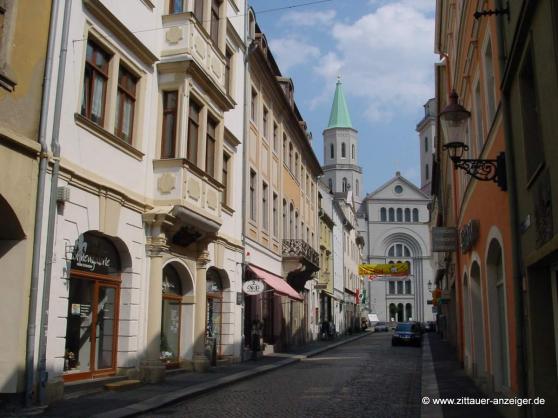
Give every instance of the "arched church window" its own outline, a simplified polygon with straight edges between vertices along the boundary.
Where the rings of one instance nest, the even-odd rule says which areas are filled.
[[[348,189],[348,185],[347,178],[344,177],[342,181],[342,188],[343,192],[347,192]]]
[[[330,192],[333,191],[333,183],[331,178],[329,179],[328,180],[328,184]]]
[[[387,220],[387,212],[385,207],[382,207],[380,211],[380,217],[382,222],[386,222]]]
[[[359,192],[359,181],[357,178],[355,181],[355,194],[358,198]]]
[[[330,144],[330,158],[333,159],[334,157],[334,144]]]
[[[393,208],[389,208],[389,222],[394,222],[395,220],[395,213]]]
[[[413,222],[418,222],[419,220],[419,215],[418,210],[419,209],[415,208],[413,210]]]
[[[397,222],[402,222],[403,220],[403,212],[401,208],[398,208],[397,211]]]
[[[351,157],[354,161],[355,157],[355,146],[356,145],[352,144],[352,155]]]
[[[341,156],[342,158],[346,158],[346,144],[343,142],[341,145]]]
[[[409,222],[411,221],[411,217],[410,210],[411,209],[407,208],[405,210],[405,222]]]

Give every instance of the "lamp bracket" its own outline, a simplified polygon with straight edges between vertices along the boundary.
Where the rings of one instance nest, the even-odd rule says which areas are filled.
[[[506,6],[505,8],[497,9],[491,9],[487,10],[477,11],[474,14],[474,18],[478,20],[479,18],[484,16],[501,15],[507,15],[509,21],[510,16],[509,9],[509,1],[506,2]]]
[[[503,152],[498,155],[496,159],[462,159],[454,157],[452,160],[455,168],[462,168],[466,173],[480,181],[494,181],[499,186],[501,190],[506,191],[507,189],[505,159],[505,155]]]

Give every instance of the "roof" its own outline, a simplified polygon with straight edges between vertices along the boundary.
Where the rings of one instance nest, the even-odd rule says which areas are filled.
[[[411,190],[415,191],[422,199],[429,200],[432,198],[428,194],[423,191],[411,182],[402,176],[398,170],[394,177],[393,177],[381,186],[374,191],[366,195],[365,200],[373,198],[390,185],[398,180],[410,187]]]
[[[342,88],[342,82],[338,79],[335,92],[334,99],[331,110],[330,117],[327,129],[334,128],[352,128],[352,124],[347,105]]]

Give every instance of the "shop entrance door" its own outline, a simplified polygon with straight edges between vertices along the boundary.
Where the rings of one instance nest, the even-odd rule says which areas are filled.
[[[105,283],[99,280],[76,276],[70,279],[70,284],[64,370],[64,381],[70,381],[114,374],[115,370],[118,311],[119,286],[115,284]]]

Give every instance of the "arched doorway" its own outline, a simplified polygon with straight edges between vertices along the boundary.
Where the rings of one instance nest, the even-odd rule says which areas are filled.
[[[106,237],[99,233],[87,232],[78,237],[72,256],[70,271],[64,363],[64,380],[69,381],[115,374],[118,331],[119,302],[121,281],[121,261],[116,246]]]
[[[470,277],[471,293],[471,303],[472,323],[475,326],[472,328],[473,344],[474,351],[473,356],[473,369],[474,375],[480,377],[484,376],[485,370],[484,339],[484,329],[481,280],[480,266],[475,260],[471,267]]]
[[[161,331],[161,341],[160,343],[161,359],[165,364],[167,368],[178,367],[180,359],[180,348],[182,324],[182,313],[181,304],[183,293],[180,277],[176,269],[171,263],[166,265],[163,270],[162,289],[162,308]]]
[[[209,352],[210,360],[222,355],[222,335],[223,313],[223,296],[224,284],[218,269],[214,267],[210,267],[207,271],[206,277],[207,289],[206,287],[207,303],[207,310],[206,333],[207,345]]]
[[[397,306],[397,322],[403,322],[404,320],[404,308],[402,303],[399,303]]]
[[[489,321],[491,340],[491,360],[495,389],[500,390],[504,387],[509,387],[508,344],[506,318],[506,297],[502,256],[502,249],[498,240],[494,239],[490,242],[487,257],[487,282],[490,317]]]
[[[391,322],[395,321],[397,314],[397,309],[395,304],[393,303],[392,302],[389,306],[389,316],[388,320]]]
[[[412,309],[412,305],[409,303],[408,302],[405,306],[405,321],[409,321],[412,320],[413,316]]]

